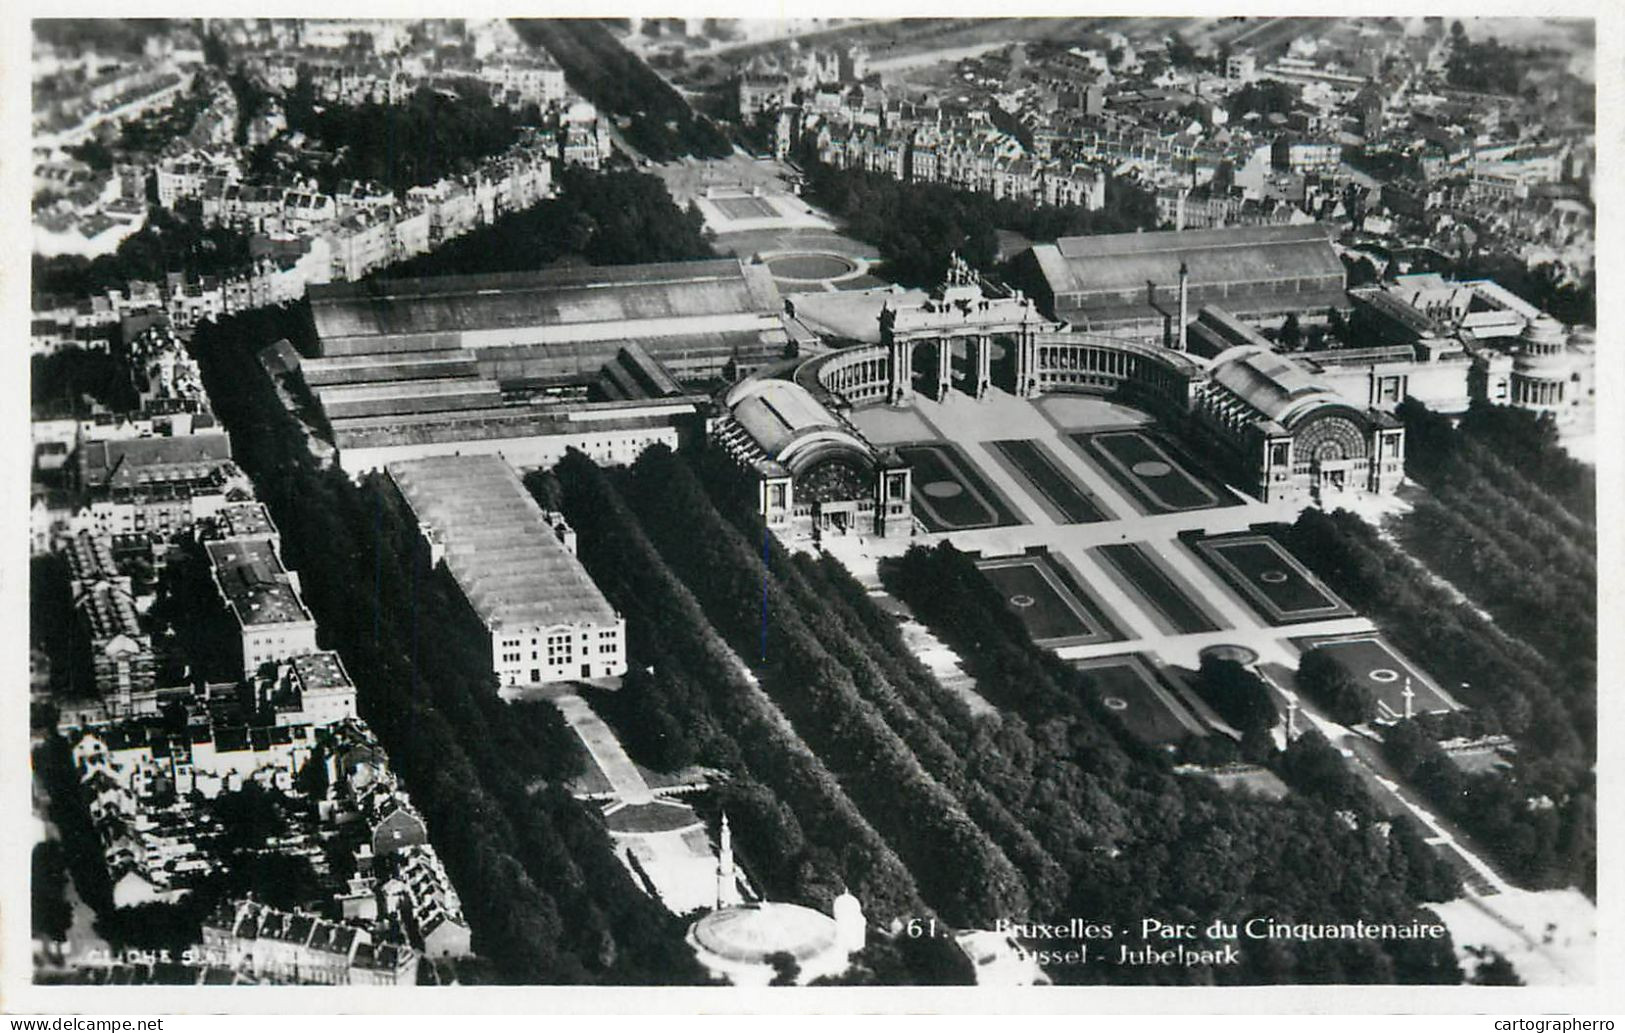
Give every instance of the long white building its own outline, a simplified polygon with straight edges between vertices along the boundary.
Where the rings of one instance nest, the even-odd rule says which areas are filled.
[[[558,516],[544,512],[509,465],[496,455],[435,456],[387,464],[387,474],[415,517],[432,565],[443,562],[490,639],[492,668],[503,685],[534,684],[618,676],[626,672],[625,621],[606,600],[573,553],[569,529]]]

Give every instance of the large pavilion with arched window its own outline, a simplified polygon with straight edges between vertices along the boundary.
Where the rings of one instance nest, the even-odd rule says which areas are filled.
[[[1375,408],[1357,409],[1343,396],[1313,378],[1301,364],[1261,346],[1242,345],[1216,355],[1191,395],[1188,431],[1196,440],[1214,445],[1242,489],[1265,501],[1307,496],[1316,498],[1347,491],[1393,492],[1404,475],[1404,428],[1394,417]]]
[[[711,437],[757,480],[759,510],[768,526],[778,532],[854,533],[884,537],[909,536],[913,529],[909,466],[894,452],[875,448],[851,425],[796,382],[777,379],[755,379],[737,384],[725,395]]]

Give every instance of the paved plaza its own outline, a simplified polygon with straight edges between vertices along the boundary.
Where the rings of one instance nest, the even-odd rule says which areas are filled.
[[[719,235],[749,231],[803,229],[833,230],[836,226],[829,218],[795,195],[780,191],[750,191],[713,188],[695,195],[692,200],[704,219],[707,228]]]

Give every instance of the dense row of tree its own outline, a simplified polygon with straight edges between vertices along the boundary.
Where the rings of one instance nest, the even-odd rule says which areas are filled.
[[[1488,612],[1502,630],[1532,645],[1564,677],[1553,690],[1576,718],[1576,734],[1593,751],[1597,672],[1597,560],[1593,471],[1562,452],[1549,419],[1506,407],[1477,404],[1454,430],[1447,420],[1410,401],[1401,410],[1410,443],[1407,472],[1429,488],[1399,527],[1408,548]]]
[[[715,581],[730,582],[726,556],[701,549],[711,562],[692,569],[663,541],[662,525],[697,541],[733,541],[759,565],[728,608],[709,614],[753,661],[760,656],[764,587],[767,599],[768,661],[755,664],[770,693],[790,651],[785,616],[818,604],[818,639],[834,663],[822,673],[837,683],[844,667],[856,693],[840,702],[810,683],[798,687],[819,702],[779,699],[794,728],[816,739],[832,713],[806,715],[810,707],[842,708],[842,720],[855,723],[866,702],[940,784],[965,801],[982,792],[1028,825],[1039,849],[1062,861],[1059,886],[1070,913],[1119,917],[1127,929],[1146,913],[1206,914],[1253,910],[1308,915],[1327,905],[1323,886],[1278,852],[1284,815],[1293,853],[1324,835],[1362,841],[1357,854],[1375,866],[1330,899],[1361,898],[1362,909],[1407,909],[1406,894],[1445,897],[1454,880],[1407,825],[1379,848],[1375,830],[1356,833],[1320,807],[1232,798],[1211,787],[1174,778],[1160,759],[1104,729],[1105,712],[1051,678],[1069,669],[1026,640],[984,635],[992,652],[1007,651],[1012,672],[1026,660],[1022,683],[1035,689],[1032,726],[1015,713],[980,721],[912,659],[895,624],[835,560],[787,556],[769,539],[763,565],[748,533],[750,521],[730,504],[727,489],[707,476],[708,501],[678,458],[655,452],[625,479],[626,494],[649,511],[641,523],[629,512],[611,477],[574,454],[558,468],[569,509],[591,517],[577,520],[581,557],[617,605],[625,607],[635,651],[663,647],[666,635],[719,646],[705,612],[672,573],[679,569],[705,598]],[[1134,973],[1142,977],[1261,981],[1265,979],[1456,979],[1448,952],[1397,945],[1388,956],[1368,945],[1345,953],[1315,945],[1291,954],[1260,951],[1243,972]],[[783,869],[775,847],[805,823],[799,803],[761,781],[757,750],[748,748],[749,769],[720,792],[753,875]],[[694,753],[704,761],[723,759],[713,744],[723,701],[737,708],[742,697],[766,703],[747,681],[705,690],[688,677],[669,678],[681,666],[668,653],[653,664],[665,726],[696,728]],[[1263,903],[1247,890],[1254,863],[1271,872]],[[1009,852],[1024,881],[1034,887],[1034,853]],[[684,520],[673,524],[644,493],[656,493],[682,509]],[[1172,858],[1206,844],[1226,858],[1173,863]],[[975,821],[1004,846],[1002,831],[986,812],[966,804]],[[1248,844],[1241,872],[1230,869],[1234,836]],[[1097,970],[1057,972],[1062,979],[1103,978]],[[707,508],[719,500],[731,523],[718,523]],[[965,758],[960,773],[934,742]],[[1035,900],[1057,891],[1053,885],[1031,891]],[[865,735],[843,723],[843,735]]]
[[[1408,440],[1419,447],[1407,447],[1406,474],[1428,485],[1455,476],[1471,480],[1481,477],[1495,480],[1508,495],[1569,529],[1589,528],[1592,532],[1586,544],[1595,551],[1596,476],[1594,467],[1573,458],[1561,444],[1555,420],[1550,416],[1508,406],[1475,402],[1456,424],[1409,400],[1396,411],[1405,422]]]
[[[1518,508],[1489,482],[1480,482],[1468,488],[1442,485],[1418,500],[1400,527],[1407,547],[1491,614],[1502,629],[1533,645],[1563,669],[1577,695],[1594,690],[1596,679],[1596,558],[1547,523]]]
[[[1072,883],[1068,913],[1103,917],[1129,929],[1143,915],[1288,914],[1302,920],[1414,915],[1416,902],[1453,896],[1457,883],[1408,823],[1344,822],[1335,812],[1371,813],[1362,793],[1309,742],[1273,759],[1304,792],[1304,798],[1275,801],[1228,794],[1207,782],[1176,776],[1162,755],[1140,747],[1103,706],[1089,680],[1050,653],[1035,646],[1018,619],[966,555],[945,544],[932,549],[915,548],[881,571],[888,586],[959,653],[982,694],[1001,706],[1000,723],[1022,718],[1032,726],[1033,771],[1058,767],[1093,784],[1089,803],[1080,809],[1092,824],[1066,833],[1088,845],[1064,865]],[[1447,944],[1292,944],[1290,948],[1245,946],[1238,970],[1118,974],[1202,981],[1456,981],[1461,977]],[[1096,972],[1057,972],[1058,979],[1099,978]]]
[[[840,219],[847,233],[876,245],[885,263],[882,275],[907,285],[934,286],[945,272],[951,252],[957,251],[978,269],[994,270],[998,256],[997,229],[1010,230],[1036,241],[1051,241],[1060,236],[1121,232],[1155,228],[1158,224],[1154,196],[1129,182],[1114,177],[1107,182],[1105,207],[1094,212],[1078,206],[1048,206],[961,190],[942,184],[905,182],[882,173],[822,166],[811,154],[804,163],[808,171],[807,192],[810,199]]]
[[[1596,731],[1595,692],[1590,686],[1576,686],[1528,644],[1506,634],[1462,604],[1358,516],[1341,510],[1328,514],[1310,508],[1292,526],[1276,526],[1269,530],[1349,603],[1372,618],[1404,652],[1424,660],[1432,674],[1475,711],[1471,733],[1504,732],[1515,737],[1521,747],[1514,770],[1501,779],[1516,790],[1457,813],[1459,801],[1448,794],[1432,798],[1493,850],[1511,878],[1533,885],[1595,885],[1595,813],[1593,765]],[[1535,829],[1548,820],[1524,801],[1551,800],[1565,837],[1558,840],[1503,835],[1505,828],[1521,824]],[[1426,784],[1443,795],[1452,791],[1438,780]]]
[[[629,171],[596,173],[577,167],[566,167],[558,178],[559,195],[521,211],[506,214],[491,224],[440,246],[434,252],[388,267],[381,276],[413,276],[525,271],[580,258],[597,265],[690,260],[715,257],[704,231],[703,217],[691,203],[685,210],[676,206],[662,180],[651,174]]]
[[[1021,871],[1036,912],[1052,911],[1065,903],[1068,890],[1065,868],[1051,846],[1064,847],[1065,839],[1046,845],[1035,831],[1052,822],[1064,828],[1081,828],[1083,820],[1057,780],[1014,777],[1001,751],[1009,744],[1024,758],[1034,751],[1020,742],[1020,729],[1012,726],[1007,743],[996,743],[991,725],[973,720],[965,699],[944,688],[906,645],[894,618],[877,607],[866,591],[834,557],[791,556],[764,530],[749,491],[730,490],[741,483],[736,470],[718,453],[703,453],[695,458],[711,496],[748,541],[765,540],[767,566],[796,599],[805,614],[821,614],[825,646],[848,668],[860,693],[913,752],[923,767],[958,799],[965,810]]]
[[[1425,842],[1429,834],[1408,814],[1390,816],[1383,814],[1368,789],[1337,749],[1317,730],[1311,727],[1303,730],[1275,755],[1270,766],[1292,789],[1361,824],[1384,821],[1390,822],[1390,836],[1405,860],[1397,863],[1405,870],[1410,893],[1417,899],[1431,901],[1456,899],[1461,892],[1459,880],[1449,865]]]
[[[699,604],[658,553],[608,475],[578,453],[571,453],[558,467],[563,506],[577,528],[579,554],[598,584],[627,619],[631,667],[619,693],[594,701],[634,757],[658,767],[693,759],[727,771],[727,778],[696,805],[713,820],[725,811],[734,829],[736,853],[755,883],[772,899],[798,901],[825,911],[844,886],[857,894],[874,926],[930,915],[909,872],[864,817],[822,760],[805,744],[710,623]],[[922,985],[971,981],[964,956],[944,937],[874,936],[841,982]],[[530,482],[543,500],[557,501],[541,475]]]
[[[1464,702],[1494,716],[1494,729],[1522,738],[1548,757],[1571,759],[1588,757],[1595,739],[1595,695],[1566,686],[1555,667],[1527,644],[1504,634],[1454,597],[1356,515],[1340,510],[1330,514],[1308,509],[1293,525],[1271,527],[1271,531],[1356,609],[1371,616],[1403,651],[1424,659],[1431,673]]]
[[[703,158],[727,157],[733,150],[725,135],[709,120],[695,114],[685,99],[641,59],[629,51],[596,18],[513,19],[518,34],[531,45],[543,47],[561,64],[570,86],[604,111],[626,119],[625,135],[628,142],[651,160],[665,162],[687,154]]]
[[[555,468],[564,489],[564,512],[578,532],[578,554],[598,585],[626,618],[631,663],[645,673],[628,678],[651,709],[645,716],[652,726],[686,732],[686,752],[733,775],[717,800],[733,821],[738,851],[749,872],[769,896],[827,908],[842,885],[849,887],[877,923],[930,915],[912,876],[854,803],[823,759],[811,752],[713,626],[692,591],[674,573],[609,477],[582,454],[572,452]],[[629,730],[625,712],[618,705],[609,711],[635,744],[645,734]],[[655,687],[642,688],[646,676]]]
[[[32,751],[32,770],[39,788],[44,791],[47,801],[45,817],[56,830],[62,865],[71,877],[79,899],[99,915],[112,912],[112,887],[103,856],[101,839],[92,822],[88,808],[89,802],[73,763],[70,746],[64,738],[51,732]],[[48,904],[43,918],[54,927],[58,919],[51,917]]]
[[[965,804],[936,779],[886,720],[870,697],[897,692],[871,654],[844,637],[823,634],[830,616],[807,591],[798,592],[794,565],[772,566],[770,540],[749,541],[720,514],[684,460],[665,448],[647,449],[634,465],[628,482],[630,502],[663,558],[688,584],[718,630],[754,666],[762,685],[799,734],[838,775],[844,790],[912,871],[925,900],[955,925],[986,927],[1000,917],[1027,913],[1030,901],[1022,879],[1005,853],[967,813]]]
[[[1586,863],[1595,864],[1595,790],[1590,784],[1559,787],[1525,763],[1504,771],[1466,772],[1450,758],[1424,723],[1413,720],[1401,722],[1384,730],[1383,754],[1405,781],[1426,795],[1446,815],[1470,829],[1478,840],[1524,879],[1537,885],[1563,885],[1565,876],[1578,874],[1577,867]],[[1587,892],[1594,894],[1594,871],[1585,875]]]
[[[1536,725],[1567,718],[1577,744],[1565,742],[1536,765],[1523,758],[1510,772],[1463,773],[1428,739],[1424,747],[1416,745],[1419,732],[1390,737],[1389,752],[1398,767],[1415,767],[1419,785],[1497,848],[1520,871],[1539,881],[1577,880],[1591,886],[1593,805],[1589,771],[1596,749],[1597,637],[1597,566],[1594,471],[1563,451],[1551,417],[1477,401],[1457,426],[1412,401],[1400,408],[1408,433],[1407,473],[1429,488],[1398,527],[1407,548],[1494,618],[1496,629],[1534,648],[1555,678],[1532,671],[1545,694],[1530,699]],[[1555,711],[1542,704],[1545,698],[1559,701]],[[1547,766],[1561,770],[1561,777],[1546,774]]]
[[[503,979],[525,982],[683,982],[703,979],[683,939],[683,924],[638,889],[615,855],[603,825],[563,788],[581,764],[579,745],[551,705],[509,707],[495,695],[487,639],[446,577],[427,566],[408,513],[377,474],[358,486],[336,468],[320,468],[308,452],[302,432],[284,411],[259,370],[252,343],[308,334],[308,325],[270,311],[202,327],[192,343],[210,395],[233,437],[235,453],[282,530],[289,564],[301,572],[305,598],[320,622],[323,645],[339,649],[357,684],[361,713],[375,730],[429,826],[432,839],[462,895],[477,951],[494,960]]]
[[[378,181],[401,195],[411,187],[429,185],[448,176],[471,172],[481,160],[501,152],[517,140],[522,122],[521,113],[493,104],[484,85],[473,81],[456,83],[450,90],[420,87],[401,104],[334,105],[321,103],[311,80],[303,77],[282,99],[289,130],[303,133],[333,157],[312,170],[324,190],[331,191],[343,180]]]
[[[72,908],[66,897],[68,876],[66,859],[61,842],[48,838],[34,845],[31,855],[31,927],[34,938],[60,942],[65,940],[73,918]]]

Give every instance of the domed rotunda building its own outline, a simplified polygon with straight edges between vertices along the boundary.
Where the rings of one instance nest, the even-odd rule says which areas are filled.
[[[775,975],[773,956],[787,954],[795,960],[798,969],[797,982],[803,985],[821,977],[841,975],[849,968],[851,954],[863,946],[865,936],[861,908],[849,893],[835,899],[835,918],[799,904],[766,901],[722,908],[702,917],[691,926],[687,939],[708,971],[737,985],[767,985]]]
[[[848,969],[851,955],[865,947],[867,932],[861,905],[850,892],[842,892],[832,903],[833,917],[802,905],[762,900],[750,903],[740,903],[740,875],[735,869],[730,828],[726,816],[722,820],[716,877],[717,887],[716,909],[692,923],[686,939],[707,971],[736,985],[768,985],[776,975],[775,959],[786,955],[795,961],[797,983],[803,985],[822,977],[840,975]]]
[[[1537,412],[1560,414],[1572,403],[1571,386],[1576,366],[1563,326],[1553,317],[1543,314],[1529,322],[1520,336],[1515,351],[1510,383],[1510,404]]]

